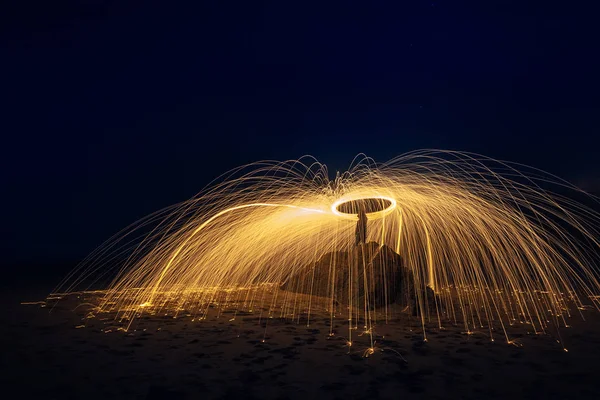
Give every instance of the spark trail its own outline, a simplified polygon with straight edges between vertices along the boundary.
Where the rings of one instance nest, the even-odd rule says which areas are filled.
[[[279,289],[281,284],[309,269],[325,255],[342,251],[358,255],[353,242],[358,203],[370,202],[368,240],[398,252],[413,277],[416,313],[425,327],[425,320],[463,324],[467,333],[479,329],[502,332],[517,321],[529,323],[535,331],[543,332],[551,325],[566,325],[565,317],[589,303],[596,307],[600,287],[598,265],[600,256],[598,199],[554,176],[529,167],[502,162],[471,153],[427,150],[410,152],[381,165],[367,157],[355,158],[348,171],[330,180],[326,166],[309,157],[285,162],[259,162],[233,170],[191,199],[151,215],[115,235],[93,253],[56,288],[64,292],[99,287],[105,291],[98,310],[115,312],[118,319],[132,321],[143,313],[175,313],[190,309],[195,318],[202,318],[210,305],[234,302],[248,309],[266,309],[289,317],[322,303],[332,317],[348,320],[350,327],[364,325],[368,330],[393,308],[388,304],[378,306],[368,292],[357,300],[358,288],[370,287],[368,280],[383,276],[365,270],[360,279],[348,279],[344,285],[336,286],[336,268],[332,265],[326,279],[307,278],[301,283],[322,300]],[[421,294],[428,287],[436,293],[433,300]],[[395,288],[386,282],[382,284],[387,297]],[[368,267],[368,260],[348,268]],[[335,302],[339,298],[347,298],[346,303]]]

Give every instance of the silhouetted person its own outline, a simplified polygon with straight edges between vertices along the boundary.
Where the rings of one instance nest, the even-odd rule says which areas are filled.
[[[363,245],[366,241],[367,233],[367,223],[368,219],[365,210],[361,209],[358,214],[358,221],[356,226],[355,235],[355,247],[362,243]]]

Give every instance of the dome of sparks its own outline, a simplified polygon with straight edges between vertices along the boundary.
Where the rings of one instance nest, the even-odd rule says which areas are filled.
[[[165,313],[188,310],[191,315],[201,315],[211,306],[233,302],[249,309],[264,307],[284,317],[321,306],[332,316],[359,325],[369,326],[392,312],[398,288],[394,286],[396,271],[411,275],[407,306],[425,324],[426,320],[465,325],[465,331],[484,330],[493,338],[516,321],[526,322],[535,332],[543,332],[551,325],[560,325],[572,311],[590,302],[596,307],[600,286],[598,268],[600,258],[598,199],[555,177],[532,168],[517,166],[473,154],[447,151],[415,151],[379,165],[366,156],[353,163],[347,172],[330,181],[326,166],[309,157],[285,162],[259,162],[232,171],[191,199],[151,215],[120,232],[95,251],[60,286],[65,291],[98,286],[106,291],[99,309],[108,310],[130,322],[143,313]],[[368,227],[362,244],[352,242],[360,209],[367,214]],[[294,276],[294,285],[282,285]]]

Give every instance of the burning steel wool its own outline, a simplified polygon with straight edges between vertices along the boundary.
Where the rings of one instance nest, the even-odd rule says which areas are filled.
[[[567,325],[566,318],[587,306],[598,307],[600,253],[598,199],[547,173],[524,166],[505,163],[474,154],[448,151],[415,151],[380,165],[368,157],[356,158],[348,171],[330,180],[326,166],[309,157],[285,162],[260,162],[233,170],[191,199],[151,215],[120,232],[95,251],[61,284],[57,291],[102,289],[96,312],[112,312],[128,328],[140,315],[190,315],[194,320],[204,318],[211,307],[232,307],[241,312],[259,312],[272,317],[307,318],[318,309],[328,314],[332,321],[348,321],[349,344],[358,325],[368,333],[379,323],[384,323],[395,313],[409,313],[419,320],[426,338],[425,323],[464,325],[465,332],[481,331],[511,343],[506,327],[525,322],[537,333]]]

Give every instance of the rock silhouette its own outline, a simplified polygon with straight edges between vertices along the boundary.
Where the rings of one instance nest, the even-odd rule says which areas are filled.
[[[414,313],[419,298],[433,301],[434,294],[430,288],[425,288],[422,282],[415,285],[415,280],[411,271],[403,265],[402,257],[388,246],[379,244],[375,242],[369,242],[363,245],[354,247],[349,251],[339,251],[326,253],[313,265],[307,266],[285,281],[280,287],[284,290],[330,298],[340,307],[349,306],[351,301],[357,305],[364,304],[365,299],[369,305],[381,306],[394,303],[411,306]]]

